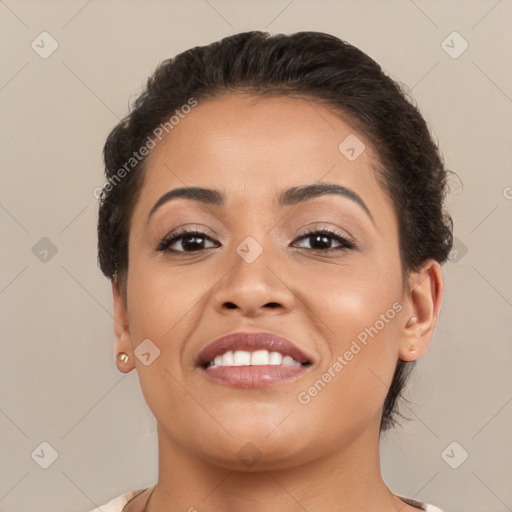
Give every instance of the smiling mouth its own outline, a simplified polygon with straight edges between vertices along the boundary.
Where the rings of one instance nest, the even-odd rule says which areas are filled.
[[[205,346],[198,355],[196,359],[196,366],[209,381],[233,387],[246,388],[259,388],[292,381],[302,377],[312,367],[312,357],[290,341],[274,333],[263,332],[237,332],[228,334]]]
[[[203,364],[201,368],[208,380],[231,387],[244,388],[261,388],[290,382],[303,376],[311,366],[311,362],[298,362],[290,356],[274,351],[263,350],[247,351],[238,350],[228,351],[215,357],[212,361]]]

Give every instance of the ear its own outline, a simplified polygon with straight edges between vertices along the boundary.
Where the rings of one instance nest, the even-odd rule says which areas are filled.
[[[403,334],[399,349],[399,359],[405,361],[413,361],[419,359],[427,350],[435,330],[441,306],[444,287],[441,267],[437,261],[430,259],[424,263],[419,271],[411,274],[408,280],[409,289],[408,308],[410,312],[403,330]]]
[[[119,370],[123,373],[127,373],[135,367],[134,362],[133,345],[129,328],[128,316],[125,297],[121,291],[117,279],[111,281],[112,286],[114,315],[115,347],[116,363]],[[128,356],[127,361],[123,362],[118,357],[122,352]]]

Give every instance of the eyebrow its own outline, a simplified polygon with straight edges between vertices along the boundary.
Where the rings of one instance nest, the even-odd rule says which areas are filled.
[[[324,182],[314,184],[294,187],[288,189],[282,193],[278,200],[278,206],[292,206],[316,197],[333,194],[342,196],[351,200],[360,206],[374,223],[374,219],[369,209],[360,196],[352,190],[346,187],[337,184]],[[174,189],[167,192],[159,198],[152,208],[148,216],[148,221],[155,211],[163,205],[176,198],[184,198],[200,202],[204,204],[215,206],[224,206],[227,202],[224,194],[218,190],[194,186],[195,187],[183,187]]]

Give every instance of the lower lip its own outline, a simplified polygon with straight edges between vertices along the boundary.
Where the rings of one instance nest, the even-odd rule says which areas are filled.
[[[264,365],[254,366],[246,365],[244,366],[224,366],[218,367],[212,366],[202,370],[208,378],[216,382],[233,387],[244,388],[258,388],[270,386],[291,381],[300,377],[307,372],[309,366]]]

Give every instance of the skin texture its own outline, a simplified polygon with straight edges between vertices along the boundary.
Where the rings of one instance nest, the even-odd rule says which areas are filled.
[[[404,283],[400,265],[397,221],[391,199],[379,184],[371,163],[376,160],[370,142],[328,109],[310,100],[284,97],[265,98],[233,93],[197,105],[148,156],[145,180],[131,220],[127,282],[113,282],[116,351],[129,354],[128,363],[117,362],[120,372],[136,369],[144,396],[158,423],[159,477],[147,510],[160,512],[196,509],[202,511],[291,511],[418,510],[395,497],[382,481],[379,460],[379,426],[384,400],[398,359],[412,361],[422,356],[430,343],[441,306],[443,281],[440,264],[430,259]],[[209,381],[193,363],[200,350],[218,337],[235,331],[270,331],[287,338],[307,353],[313,362],[307,373],[295,381],[260,389],[237,389]],[[396,303],[402,308],[307,405],[299,402],[298,394],[308,390],[350,347],[356,336],[374,323]],[[331,194],[310,199],[296,206],[276,207],[278,195],[287,188],[318,182],[337,183],[355,191],[370,209],[373,220],[351,199]],[[158,199],[169,190],[186,186],[201,186],[221,190],[228,198],[225,206],[204,205],[189,199],[178,198],[159,207],[148,221],[148,214]],[[162,253],[156,250],[163,238],[178,228],[199,229],[214,241],[204,240],[206,248],[195,252]],[[314,239],[301,237],[308,227],[334,229],[357,244],[357,248],[332,251],[314,250]],[[349,161],[337,148],[349,134],[355,134],[367,148],[355,161]],[[134,349],[148,337],[162,351],[149,367],[134,357]],[[255,239],[264,250],[254,262],[248,264],[235,250],[248,235]],[[249,468],[237,452],[251,442],[259,460]],[[126,511],[142,511],[149,491],[129,503]],[[179,240],[172,247],[178,251],[185,249]],[[326,246],[340,246],[334,238]]]

